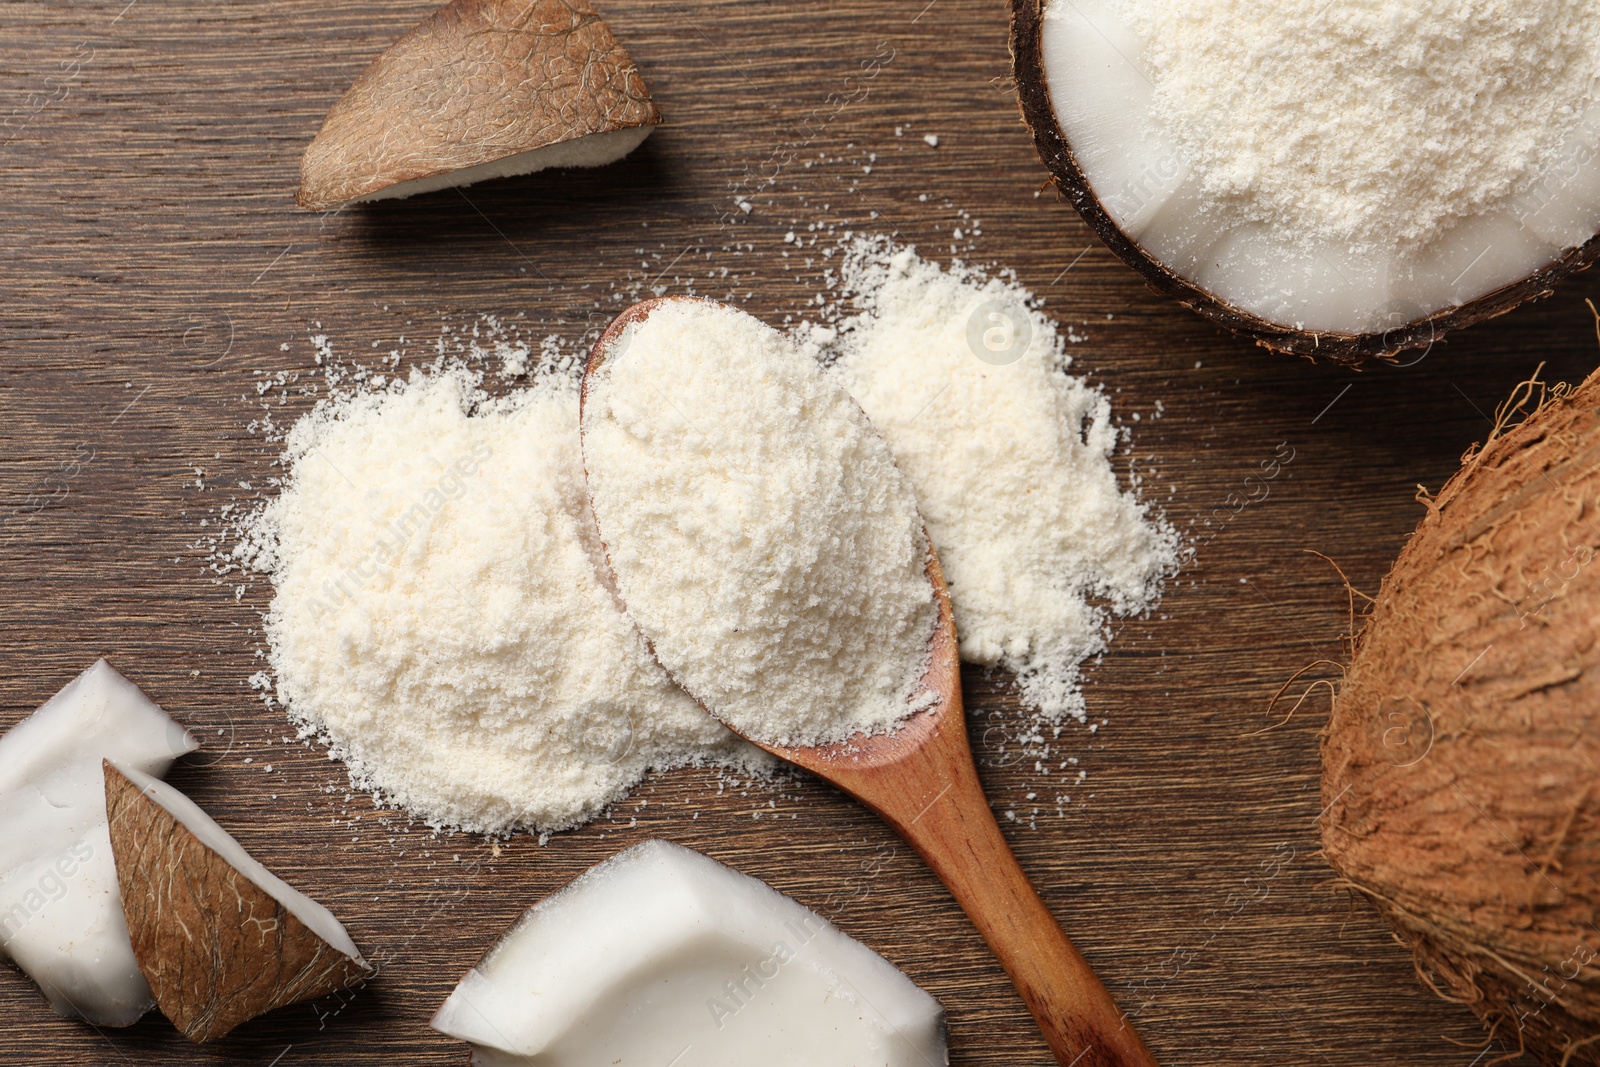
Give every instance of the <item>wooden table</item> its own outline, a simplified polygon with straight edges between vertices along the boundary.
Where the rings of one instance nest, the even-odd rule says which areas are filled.
[[[1088,772],[1065,808],[1031,817],[1032,762],[997,744],[1021,713],[1005,679],[970,671],[966,694],[988,789],[1024,867],[1167,1065],[1442,1065],[1483,1063],[1476,1020],[1426,991],[1372,909],[1338,889],[1317,853],[1319,691],[1274,731],[1267,698],[1300,666],[1341,656],[1347,599],[1323,552],[1369,593],[1420,515],[1415,486],[1439,487],[1513,385],[1545,361],[1549,378],[1576,380],[1597,362],[1588,279],[1407,361],[1357,374],[1265,354],[1150,294],[1048,190],[1008,84],[1005,13],[995,0],[876,0],[850,5],[720,0],[612,0],[604,9],[651,84],[669,122],[628,161],[597,172],[543,175],[319,218],[292,205],[300,152],[343,87],[382,47],[431,9],[431,1],[87,2],[0,5],[3,228],[0,243],[0,727],[17,721],[102,654],[205,739],[205,752],[171,776],[276,872],[331,907],[384,970],[368,990],[261,1018],[213,1047],[192,1048],[157,1015],[113,1033],[57,1019],[23,976],[0,970],[0,1062],[8,1064],[462,1064],[467,1054],[426,1022],[463,972],[520,911],[594,862],[652,835],[700,849],[815,907],[908,972],[947,1005],[957,1067],[1049,1063],[1028,1015],[967,921],[909,851],[855,804],[809,780],[720,791],[709,773],[676,773],[648,783],[608,818],[548,841],[438,837],[347,792],[345,775],[253,693],[268,586],[215,581],[204,559],[221,507],[268,493],[278,447],[252,431],[260,373],[314,373],[311,334],[363,359],[406,342],[420,360],[444,324],[523,314],[527,332],[577,338],[619,309],[629,286],[681,290],[691,276],[774,322],[802,313],[819,282],[783,256],[785,233],[812,223],[889,234],[948,260],[954,227],[968,258],[1010,266],[1080,335],[1076,368],[1107,388],[1135,443],[1125,462],[1199,548],[1154,617],[1126,623],[1088,681],[1094,732],[1070,725],[1055,748]],[[1269,496],[1201,533],[1263,460],[1293,450]],[[312,402],[292,392],[272,417],[290,421]]]

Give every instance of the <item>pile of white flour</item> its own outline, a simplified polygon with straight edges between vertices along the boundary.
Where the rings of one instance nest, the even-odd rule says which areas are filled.
[[[858,239],[849,246],[839,277],[840,292],[855,312],[832,326],[803,325],[796,333],[802,347],[831,365],[886,440],[912,485],[949,587],[963,660],[1016,671],[1023,696],[1046,720],[1086,716],[1078,675],[1082,661],[1106,649],[1110,619],[1147,611],[1158,599],[1160,581],[1176,567],[1176,534],[1119,484],[1112,462],[1119,441],[1106,396],[1067,372],[1069,360],[1055,324],[1020,287],[964,269],[946,270],[881,240]]]
[[[1105,395],[1073,376],[1057,327],[1020,287],[963,268],[944,270],[878,238],[846,247],[831,322],[795,330],[800,352],[754,318],[726,311],[715,324],[657,311],[624,357],[655,360],[629,387],[596,394],[618,436],[595,484],[623,535],[608,539],[631,607],[684,682],[748,731],[776,740],[816,740],[889,724],[906,713],[907,684],[925,661],[931,614],[918,507],[950,587],[965,660],[1012,669],[1037,714],[1023,729],[1084,714],[1079,665],[1106,648],[1113,618],[1149,609],[1175,562],[1175,535],[1120,484],[1112,464],[1120,440]],[[702,711],[660,668],[612,588],[586,501],[574,367],[539,366],[532,383],[498,400],[487,397],[477,376],[443,358],[407,379],[329,370],[330,394],[289,432],[282,492],[246,520],[234,557],[275,586],[265,626],[277,696],[303,728],[348,764],[354,784],[432,824],[483,832],[561,829],[593,818],[651,771],[704,762],[753,770],[773,765]],[[815,359],[860,401],[882,441]]]
[[[578,435],[578,396],[573,380],[550,374],[509,399],[490,401],[467,372],[457,369],[323,402],[292,429],[285,458],[292,470],[283,491],[255,520],[237,555],[271,577],[276,592],[265,624],[279,699],[348,766],[354,782],[436,825],[486,832],[570,827],[593,817],[654,769],[710,760],[742,765],[755,755],[667,679],[603,582],[599,548],[586,505]]]
[[[625,605],[669,671],[713,711],[751,738],[805,746],[888,728],[912,712],[911,696],[927,666],[936,617],[932,588],[926,576],[927,545],[912,488],[851,397],[775,330],[742,311],[698,299],[664,302],[621,333],[588,383],[583,418],[583,452],[596,517]]]
[[[1430,241],[1452,222],[1521,192],[1541,171],[1579,122],[1600,74],[1600,6],[1584,0],[1538,0],[1510,5],[1499,0],[1165,0],[1114,0],[1114,7],[1145,44],[1143,64],[1153,78],[1157,116],[1183,149],[1208,201],[1244,221],[1264,223],[1285,236],[1346,243],[1358,250],[1408,248]]]

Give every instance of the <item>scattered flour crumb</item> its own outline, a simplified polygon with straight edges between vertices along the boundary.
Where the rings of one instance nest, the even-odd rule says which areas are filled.
[[[582,448],[594,509],[625,604],[667,668],[710,708],[749,736],[783,744],[817,744],[888,727],[915,710],[911,697],[926,669],[936,614],[926,568],[928,549],[911,487],[850,396],[775,330],[742,311],[704,301],[668,301],[624,329],[587,385]]]

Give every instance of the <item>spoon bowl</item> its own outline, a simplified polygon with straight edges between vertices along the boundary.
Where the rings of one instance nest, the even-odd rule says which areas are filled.
[[[1002,964],[1032,1013],[1057,1060],[1064,1067],[1156,1067],[1156,1061],[1125,1015],[1055,920],[1016,861],[988,805],[968,741],[961,691],[958,649],[952,607],[939,563],[930,543],[926,570],[938,606],[929,664],[913,699],[924,707],[887,732],[856,735],[828,745],[797,746],[768,743],[731,728],[762,749],[829,782],[870,808],[912,846],[949,889]],[[621,313],[596,340],[585,370],[582,395],[624,331],[670,300],[699,298],[662,298],[640,302]],[[727,722],[696,696],[709,715]]]

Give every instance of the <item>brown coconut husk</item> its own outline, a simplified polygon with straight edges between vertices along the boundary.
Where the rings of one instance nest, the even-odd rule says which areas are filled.
[[[452,0],[394,43],[361,73],[331,110],[319,132],[304,154],[298,204],[318,211],[381,195],[409,195],[419,183],[594,136],[658,125],[662,118],[636,65],[602,18],[583,0]]]
[[[355,987],[375,972],[362,957],[349,957],[325,941],[273,896],[198,838],[187,826],[106,760],[104,768],[108,821],[124,911],[135,956],[161,1010],[190,1040],[200,1043],[221,1038],[243,1022],[272,1009]]]
[[[1372,901],[1414,953],[1420,976],[1440,994],[1469,1006],[1508,1049],[1529,1051],[1547,1064],[1600,1066],[1600,550],[1600,376],[1599,371],[1575,389],[1548,390],[1534,376],[1502,408],[1489,442],[1469,452],[1462,468],[1435,497],[1419,494],[1429,511],[1388,575],[1361,632],[1322,741],[1324,853],[1348,885]]]

